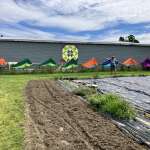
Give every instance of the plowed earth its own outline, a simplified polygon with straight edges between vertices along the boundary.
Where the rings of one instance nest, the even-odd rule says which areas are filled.
[[[145,149],[145,148],[126,136],[108,119],[97,113],[87,104],[78,97],[70,93],[63,89],[57,81],[42,80],[40,81],[30,81],[27,86],[25,91],[26,95],[26,140],[25,149],[28,150],[141,150]]]

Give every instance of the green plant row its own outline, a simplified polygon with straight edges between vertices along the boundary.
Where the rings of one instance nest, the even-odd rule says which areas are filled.
[[[132,106],[126,101],[122,98],[116,95],[112,94],[95,94],[90,96],[89,95],[88,100],[92,105],[93,106],[99,111],[103,111],[102,112],[110,114],[113,117],[119,119],[133,119],[135,117],[136,113]]]
[[[124,120],[134,119],[136,115],[136,112],[134,108],[126,101],[121,97],[117,95],[113,94],[100,94],[96,92],[96,90],[89,88],[82,87],[73,91],[75,94],[86,98],[91,105],[95,108],[96,108],[97,111],[105,113],[110,115],[114,118]]]

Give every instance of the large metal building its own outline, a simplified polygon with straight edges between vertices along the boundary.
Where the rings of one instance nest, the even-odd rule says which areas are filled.
[[[0,57],[4,57],[7,61],[9,61],[13,62],[21,60],[25,58],[29,58],[32,62],[37,63],[39,63],[51,57],[52,58],[58,63],[59,63],[62,57],[62,50],[64,46],[68,44],[72,44],[76,46],[78,48],[79,52],[79,63],[83,62],[92,57],[96,57],[99,62],[102,62],[105,58],[110,57],[113,55],[117,57],[121,62],[129,57],[133,57],[140,62],[144,60],[145,58],[150,57],[150,45],[148,44],[144,44],[124,43],[120,43],[100,42],[68,42],[56,41],[36,40],[30,40],[4,39],[0,39]]]

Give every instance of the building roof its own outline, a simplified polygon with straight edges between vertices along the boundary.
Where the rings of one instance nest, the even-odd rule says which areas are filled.
[[[52,40],[48,40],[32,39],[16,39],[4,38],[0,38],[0,42],[23,42],[38,43],[51,43],[66,44],[83,44],[98,45],[117,45],[132,46],[139,46],[146,47],[150,47],[150,44],[141,43],[137,43],[123,42],[118,42],[120,41],[116,42],[100,41],[99,42],[95,41],[97,42],[90,41],[92,42],[88,41],[64,41]]]

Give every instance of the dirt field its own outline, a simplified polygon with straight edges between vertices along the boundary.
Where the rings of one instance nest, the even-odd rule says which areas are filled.
[[[26,140],[25,149],[28,150],[141,150],[146,149],[127,137],[114,125],[113,125],[109,119],[107,119],[93,111],[90,107],[76,96],[66,91],[62,88],[58,82],[54,81],[50,81],[30,81],[27,86],[25,91],[26,95],[26,119],[27,117],[26,126]]]

